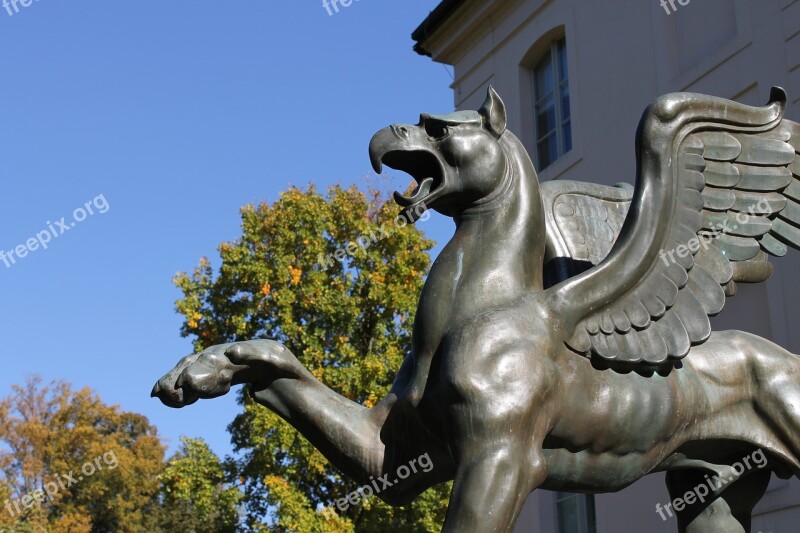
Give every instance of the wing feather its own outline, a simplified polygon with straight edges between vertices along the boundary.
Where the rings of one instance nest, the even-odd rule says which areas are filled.
[[[786,166],[794,162],[795,156],[795,152],[793,147],[784,141],[763,136],[749,135],[737,135],[736,137],[742,145],[742,150],[740,155],[735,160],[739,162],[753,165],[774,166]]]
[[[633,327],[639,330],[646,328],[650,323],[652,317],[640,300],[634,299],[625,307],[625,312]]]
[[[786,167],[758,167],[754,166],[737,164],[733,167],[739,172],[741,179],[735,184],[735,188],[744,191],[756,191],[765,192],[781,190],[788,186],[792,180],[792,172]]]
[[[800,204],[792,200],[787,199],[787,203],[786,207],[782,210],[779,216],[792,224],[796,227],[800,226]]]
[[[591,187],[588,195],[573,181],[561,197],[570,206],[552,208],[550,217],[564,241],[547,246],[566,257],[588,260],[595,266],[548,288],[550,309],[567,325],[569,347],[580,353],[632,367],[660,365],[687,356],[692,346],[705,342],[712,332],[709,317],[721,313],[727,297],[736,293],[736,282],[761,282],[773,272],[766,255],[785,255],[789,246],[800,248],[800,125],[782,119],[786,100],[784,91],[774,88],[771,102],[764,108],[755,108],[713,97],[683,93],[664,96],[646,110],[637,136],[638,160],[637,186],[632,196]],[[585,257],[580,255],[582,242],[594,250]],[[546,207],[559,202],[545,201]]]
[[[709,210],[720,211],[726,211],[732,208],[736,202],[736,197],[733,191],[728,189],[723,189],[707,186],[703,191],[704,207]]]
[[[632,327],[632,324],[625,311],[625,309],[621,308],[616,308],[612,313],[612,319],[616,331],[623,334],[630,332]]]
[[[665,340],[669,358],[678,359],[683,358],[689,351],[691,347],[691,342],[687,331],[682,320],[676,313],[671,312],[664,315],[664,318],[655,323],[659,335]]]
[[[741,178],[740,168],[729,162],[721,162],[709,161],[706,168],[700,175],[700,179],[704,181],[706,186],[721,188],[729,188],[737,185]]]
[[[700,267],[711,275],[722,287],[731,281],[733,276],[733,266],[716,247],[707,246],[713,236],[701,237],[701,248],[699,253],[695,255],[695,266]]]
[[[690,272],[687,287],[697,298],[702,306],[705,313],[709,316],[715,316],[721,312],[725,303],[725,295],[721,285],[707,272],[701,267],[695,267]]]
[[[730,209],[735,212],[755,214],[770,214],[780,212],[786,205],[786,199],[782,194],[774,192],[765,193],[740,191],[735,191],[735,200],[734,204]]]
[[[601,357],[608,360],[614,360],[618,359],[620,352],[615,339],[612,335],[601,333],[593,337],[592,346]]]
[[[608,335],[612,334],[615,330],[613,321],[611,317],[608,313],[603,313],[600,318],[600,330],[602,334]]]
[[[692,291],[687,289],[680,291],[673,309],[671,310],[673,314],[680,318],[687,332],[689,339],[692,344],[698,344],[707,340],[711,333],[711,327],[709,317],[703,310],[702,306]]]
[[[797,201],[800,201],[800,175],[797,174],[800,173],[799,169],[797,173],[793,171],[793,181],[783,192],[784,195]]]
[[[698,216],[704,205],[704,201],[703,196],[699,190],[691,188],[684,188],[680,196],[681,207],[689,212],[685,214],[692,218],[693,223],[696,216],[696,222],[690,225],[693,226],[697,224],[698,228],[702,221],[701,217]]]
[[[773,222],[772,234],[779,240],[795,248],[800,248],[800,228],[780,217]]]
[[[716,131],[712,132],[705,132],[697,134],[696,138],[703,147],[702,155],[705,160],[720,161],[731,161],[736,159],[742,152],[742,146],[736,137],[727,132]]]
[[[764,249],[766,251],[770,254],[777,257],[781,257],[785,256],[788,252],[788,247],[783,243],[779,241],[773,236],[768,234],[763,237],[759,242]]]
[[[659,364],[665,362],[669,356],[667,345],[663,336],[659,334],[659,329],[654,327],[639,331],[638,334],[642,342],[642,346],[644,353],[648,354],[648,361],[653,364]]]
[[[643,298],[642,303],[646,308],[648,312],[653,319],[658,319],[662,317],[665,313],[668,308],[668,306],[664,301],[657,297],[651,297],[649,298]]]
[[[645,353],[637,333],[630,334],[616,334],[613,336],[619,348],[619,360],[627,364],[635,364],[642,361]]]
[[[733,236],[728,234],[722,234],[717,236],[713,243],[722,253],[728,260],[733,262],[744,261],[751,259],[757,255],[761,248],[757,241],[753,239]]]

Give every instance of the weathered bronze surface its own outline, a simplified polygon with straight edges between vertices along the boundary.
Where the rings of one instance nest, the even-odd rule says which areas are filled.
[[[370,142],[370,155],[377,172],[383,164],[410,173],[420,185],[411,197],[395,196],[409,218],[423,205],[456,219],[456,233],[432,266],[420,299],[411,353],[400,368],[390,394],[371,409],[352,403],[316,380],[283,345],[264,339],[212,347],[185,358],[157,383],[152,393],[173,408],[225,394],[233,384],[250,383],[253,397],[291,423],[347,475],[365,484],[428,452],[435,466],[379,493],[390,504],[404,504],[435,483],[455,479],[444,532],[510,532],[529,493],[537,488],[594,493],[615,491],[654,471],[666,471],[670,496],[679,498],[713,474],[730,480],[705,498],[677,512],[681,532],[749,532],[751,510],[763,494],[772,471],[782,476],[800,475],[800,358],[769,341],[744,332],[712,332],[708,318],[720,312],[738,283],[763,281],[772,273],[766,254],[780,256],[800,243],[800,125],[783,119],[786,95],[776,88],[767,107],[755,108],[713,97],[684,93],[662,96],[645,111],[638,132],[636,189],[561,181],[539,184],[531,161],[519,140],[506,129],[506,111],[492,88],[481,111],[421,116],[419,124],[394,125],[378,132]],[[768,461],[766,467],[734,472],[730,466],[761,449]]]

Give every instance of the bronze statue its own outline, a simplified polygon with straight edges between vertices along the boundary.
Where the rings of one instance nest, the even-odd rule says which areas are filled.
[[[763,282],[772,272],[767,255],[781,256],[800,243],[800,125],[783,119],[787,95],[776,87],[766,108],[755,108],[709,96],[677,92],[658,99],[645,111],[637,135],[637,181],[635,189],[556,181],[540,185],[530,159],[519,140],[506,129],[506,110],[492,88],[482,109],[440,116],[423,114],[417,125],[394,125],[378,132],[370,142],[370,157],[377,172],[383,164],[410,173],[419,184],[412,196],[394,195],[408,218],[426,206],[455,219],[457,232],[433,264],[421,296],[414,329],[413,350],[400,369],[390,394],[370,409],[349,401],[315,379],[284,346],[264,339],[212,347],[185,358],[157,383],[152,393],[173,408],[225,394],[235,384],[250,383],[252,397],[290,422],[347,475],[366,484],[427,453],[434,467],[387,486],[378,496],[391,504],[404,505],[433,484],[455,479],[443,532],[510,532],[529,493],[537,488],[592,493],[617,491],[651,472],[666,471],[670,497],[679,498],[706,482],[711,494],[675,507],[680,532],[749,532],[751,511],[764,492],[772,471],[781,476],[800,475],[800,358],[767,340],[740,331],[712,332],[708,318],[720,312],[739,282]],[[761,453],[764,468],[736,468],[742,458]],[[708,484],[711,475],[725,483]]]

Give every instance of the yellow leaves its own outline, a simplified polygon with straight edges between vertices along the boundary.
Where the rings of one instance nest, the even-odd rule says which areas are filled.
[[[289,269],[290,274],[291,278],[291,284],[296,286],[297,285],[298,285],[301,279],[302,274],[302,270],[290,266]]]
[[[92,530],[92,521],[87,512],[86,508],[82,506],[75,510],[66,512],[55,520],[53,526],[55,531],[67,531],[71,533],[90,533]]]
[[[195,312],[195,313],[191,315],[187,321],[187,326],[191,328],[197,328],[200,320],[203,318],[203,315],[197,312]]]
[[[319,475],[325,475],[327,468],[329,464],[328,460],[318,451],[314,450],[310,455],[308,459],[308,468],[312,471]]]
[[[12,395],[0,401],[4,416],[3,450],[0,457],[7,483],[0,495],[5,500],[12,494],[16,497],[30,493],[31,482],[40,487],[45,483],[54,483],[54,473],[80,470],[84,464],[97,466],[93,475],[66,491],[59,490],[53,501],[38,506],[23,519],[27,528],[12,529],[16,531],[52,531],[89,532],[93,530],[126,532],[146,530],[141,513],[158,493],[159,485],[156,476],[163,468],[163,448],[153,427],[140,415],[124,412],[115,407],[106,405],[88,389],[73,391],[69,385],[58,382],[42,385],[39,380],[32,379],[22,388],[17,387]],[[0,520],[0,530],[5,531],[8,524]],[[6,457],[14,457],[14,463],[6,463]]]
[[[265,297],[270,295],[271,291],[271,285],[267,282],[266,282],[261,286],[260,291]]]
[[[404,285],[409,288],[415,288],[419,282],[419,272],[412,268],[405,277],[405,281]]]
[[[313,510],[306,496],[279,476],[269,475],[262,480],[267,488],[271,499],[280,502],[279,526],[281,530],[296,531],[319,531],[317,526],[321,516]]]
[[[385,282],[385,278],[380,274],[377,272],[373,272],[373,273],[369,275],[370,279],[373,283],[382,284]]]
[[[326,507],[318,511],[317,511],[324,523],[320,524],[322,533],[354,533],[355,529],[354,525],[347,517],[339,516],[333,507]]]
[[[378,400],[378,398],[374,393],[370,393],[369,397],[364,401],[364,406],[370,409],[374,407]]]

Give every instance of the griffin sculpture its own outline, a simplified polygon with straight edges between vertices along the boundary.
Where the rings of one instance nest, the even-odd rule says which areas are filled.
[[[758,108],[699,94],[677,93],[661,97],[645,110],[636,136],[637,175],[635,188],[557,181],[540,185],[533,165],[521,142],[506,127],[506,109],[492,87],[481,110],[421,116],[419,123],[394,125],[377,132],[370,144],[370,156],[377,173],[385,165],[411,174],[419,185],[410,197],[394,194],[406,217],[415,217],[425,206],[456,220],[456,233],[432,265],[420,298],[411,351],[400,368],[390,393],[371,409],[348,400],[315,379],[286,347],[270,340],[258,340],[215,346],[183,359],[157,383],[152,393],[168,406],[179,407],[227,393],[232,385],[248,383],[251,396],[292,424],[346,475],[367,485],[426,453],[436,467],[384,486],[377,496],[394,505],[406,504],[433,484],[455,480],[443,532],[511,532],[528,494],[538,488],[589,493],[618,491],[651,472],[666,471],[670,497],[680,497],[713,475],[727,480],[702,500],[675,510],[680,532],[749,532],[752,510],[765,491],[772,472],[784,477],[800,474],[800,358],[768,340],[740,331],[712,332],[709,317],[718,314],[739,283],[764,281],[773,272],[766,255],[781,256],[800,242],[800,125],[783,119],[787,95],[776,87],[767,106]],[[739,472],[735,462],[761,450],[766,466]]]

